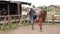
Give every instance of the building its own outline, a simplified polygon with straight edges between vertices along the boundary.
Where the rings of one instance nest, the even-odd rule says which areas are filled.
[[[21,11],[22,7],[22,4],[29,5],[30,7],[31,3],[24,2],[18,1],[10,1],[12,2],[8,1],[0,1],[0,14],[1,12],[0,16],[1,20],[0,18],[0,23],[8,22],[9,21],[13,22],[12,18],[13,20],[14,17],[18,17],[15,19],[19,19],[20,15],[21,17],[22,9]],[[5,17],[6,19],[4,22]],[[2,20],[2,18],[3,18],[3,19]],[[10,21],[10,19],[11,19],[11,20]],[[8,21],[7,22],[7,20],[8,20]]]
[[[51,9],[56,11],[60,11],[60,6],[56,5],[51,5],[49,6],[48,7],[48,8],[52,8]]]

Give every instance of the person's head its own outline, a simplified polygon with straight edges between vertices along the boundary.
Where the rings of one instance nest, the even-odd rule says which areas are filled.
[[[30,8],[30,10],[33,10],[33,8]]]
[[[33,10],[32,4],[30,7],[30,10]]]

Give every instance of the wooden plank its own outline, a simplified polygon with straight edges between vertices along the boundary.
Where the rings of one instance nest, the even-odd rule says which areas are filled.
[[[3,25],[2,30],[5,29],[6,29],[6,17],[5,17]]]
[[[0,23],[2,23],[3,25],[4,21],[0,21]],[[11,20],[11,22],[15,22],[15,20]],[[19,21],[19,19],[16,19],[16,21]],[[8,23],[8,20],[6,20],[6,23]]]
[[[0,18],[3,17],[8,17],[8,15],[4,16],[0,16]]]
[[[54,22],[60,22],[60,20],[54,20]],[[47,20],[50,22],[52,22],[52,20]],[[46,19],[45,21],[47,21]]]
[[[0,4],[9,4],[11,2],[7,1],[0,1]]]

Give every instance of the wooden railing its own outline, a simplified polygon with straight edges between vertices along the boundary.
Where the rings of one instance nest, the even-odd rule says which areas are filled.
[[[0,18],[3,18],[3,20],[0,19],[0,23],[4,24],[3,25],[3,28],[1,29],[5,29],[6,26],[4,25],[8,24],[10,28],[12,28],[11,24],[12,26],[12,22],[16,22],[17,27],[18,25],[18,21],[20,21],[20,15],[8,15],[10,16],[7,15],[5,16],[0,16]]]
[[[10,16],[7,15],[5,16],[0,16],[0,18],[4,18],[2,19],[4,20],[0,19],[0,23],[5,21],[8,22],[8,17],[11,17],[11,20],[13,23],[12,19],[13,20],[17,17],[17,18],[21,16],[19,15],[8,15]],[[12,18],[12,17],[13,17],[14,18]]]

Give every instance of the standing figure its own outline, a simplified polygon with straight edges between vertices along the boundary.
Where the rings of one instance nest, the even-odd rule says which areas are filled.
[[[43,7],[38,15],[38,19],[40,31],[42,31],[42,23],[45,21],[47,12],[46,13],[46,8],[44,6],[44,9]]]
[[[34,16],[35,12],[32,7],[31,9],[30,7],[30,12],[29,13],[30,17],[30,21],[32,26],[33,31],[34,30],[34,26],[33,28],[34,22]]]

